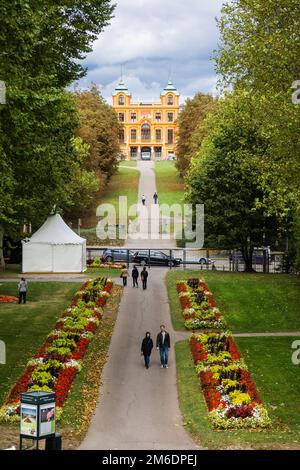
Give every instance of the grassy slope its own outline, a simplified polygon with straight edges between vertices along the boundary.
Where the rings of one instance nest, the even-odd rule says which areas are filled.
[[[184,200],[184,185],[183,181],[179,176],[176,168],[174,162],[170,161],[155,162],[155,170],[157,190],[158,195],[160,204],[183,204]]]
[[[234,332],[261,332],[300,331],[300,317],[299,313],[300,295],[300,280],[297,276],[252,274],[234,273],[187,271],[173,271],[167,275],[167,284],[173,324],[175,329],[184,329],[183,320],[175,284],[177,280],[192,277],[200,277],[206,280],[215,297],[217,303],[228,323],[230,329]]]
[[[80,283],[37,282],[35,283],[29,283],[28,302],[26,305],[7,304],[0,304],[0,339],[6,343],[6,349],[7,363],[4,365],[0,364],[0,407],[3,403],[4,397],[14,383],[22,372],[27,362],[37,351],[45,338],[53,327],[57,318],[61,315],[62,311],[67,307],[72,297],[81,285]],[[16,295],[16,282],[10,283],[0,284],[0,294]]]
[[[126,196],[127,200],[128,208],[132,205],[137,203],[139,179],[139,171],[132,169],[123,168],[121,164],[118,172],[112,177],[99,201],[96,201],[97,205],[93,211],[93,215],[89,217],[87,221],[85,221],[85,228],[81,229],[81,236],[87,238],[88,244],[105,245],[123,245],[122,241],[119,242],[114,240],[110,241],[108,240],[102,241],[97,238],[96,233],[96,228],[98,221],[96,214],[97,207],[101,204],[110,204],[114,206],[116,211],[117,223],[118,225],[119,211],[119,196]]]
[[[291,358],[291,345],[294,338],[238,338],[237,342],[240,350],[245,358],[262,398],[266,405],[273,424],[273,429],[263,432],[253,432],[239,431],[235,432],[213,431],[208,421],[206,405],[201,391],[200,382],[195,372],[187,341],[182,341],[176,344],[176,354],[178,386],[180,404],[186,426],[195,438],[199,442],[206,448],[219,449],[230,447],[231,448],[277,448],[285,445],[291,448],[300,448],[300,401],[299,397],[300,381],[299,366],[292,365]]]

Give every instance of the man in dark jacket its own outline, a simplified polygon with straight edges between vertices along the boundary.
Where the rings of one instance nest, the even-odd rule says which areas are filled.
[[[146,269],[146,267],[144,267],[141,273],[141,277],[143,286],[143,290],[147,289],[148,272]]]
[[[157,350],[158,348],[160,352],[161,368],[168,368],[168,352],[170,348],[170,337],[169,333],[165,331],[165,325],[161,325],[160,328],[160,332],[157,336],[156,344]]]
[[[136,286],[138,289],[138,282],[139,272],[136,266],[134,266],[134,268],[132,270],[133,288],[134,287]]]
[[[150,358],[153,347],[153,341],[152,341],[150,332],[146,332],[145,337],[142,342],[141,349],[141,354],[144,355],[145,366],[148,370],[150,363]]]

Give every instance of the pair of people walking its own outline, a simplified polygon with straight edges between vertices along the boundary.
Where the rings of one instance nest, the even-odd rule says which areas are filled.
[[[169,333],[165,329],[165,325],[162,324],[160,327],[160,331],[157,336],[156,341],[156,349],[160,351],[160,356],[161,368],[168,368],[168,358],[170,346],[170,337]],[[150,359],[153,347],[153,341],[151,337],[151,333],[146,331],[145,337],[142,342],[141,349],[141,353],[144,357],[145,367],[148,369],[150,365]]]
[[[149,274],[146,268],[147,267],[144,267],[141,273],[141,278],[142,282],[143,290],[147,289],[148,276]],[[131,274],[133,282],[133,287],[139,287],[138,283],[139,273],[139,272],[136,266],[134,266]],[[122,278],[124,287],[127,286],[127,279],[129,276],[129,272],[126,266],[127,265],[123,265],[120,277]]]
[[[153,196],[154,204],[157,204],[158,200],[158,195],[156,191],[155,192]],[[145,206],[146,200],[146,198],[144,194],[143,194],[141,198],[143,206],[144,204]]]

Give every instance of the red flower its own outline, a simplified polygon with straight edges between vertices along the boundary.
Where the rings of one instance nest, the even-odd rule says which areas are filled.
[[[227,342],[229,348],[229,352],[231,355],[233,360],[240,360],[241,357],[236,344],[235,343],[232,337],[228,337]]]
[[[18,298],[13,296],[4,295],[0,295],[0,303],[10,303],[18,301]]]
[[[77,369],[73,367],[64,367],[66,368],[62,368],[60,373],[58,376],[55,386],[54,390],[56,393],[56,400],[57,406],[62,406],[64,403],[66,399],[73,382],[77,373]]]

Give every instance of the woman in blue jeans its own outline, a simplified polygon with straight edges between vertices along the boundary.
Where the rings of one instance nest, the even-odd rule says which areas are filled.
[[[142,342],[141,349],[141,355],[143,355],[144,356],[145,366],[148,370],[150,363],[150,358],[153,347],[153,341],[152,341],[150,332],[146,332],[145,336]]]

